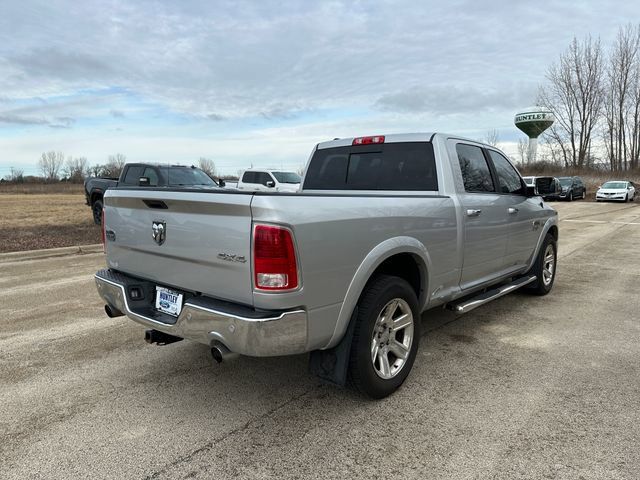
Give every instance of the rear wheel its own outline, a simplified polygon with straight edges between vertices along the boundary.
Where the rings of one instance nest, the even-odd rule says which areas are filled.
[[[100,199],[93,201],[92,207],[92,211],[93,215],[94,223],[98,225],[101,225],[102,221],[103,203],[101,199]]]
[[[534,264],[529,274],[537,277],[535,282],[527,290],[537,295],[547,295],[552,289],[556,274],[557,258],[557,243],[552,234],[548,233],[545,238]]]
[[[359,301],[353,340],[350,354],[349,375],[351,382],[361,393],[373,398],[384,398],[398,389],[407,377],[415,360],[420,336],[420,321],[417,298],[411,286],[403,279],[394,276],[380,275],[371,280]]]

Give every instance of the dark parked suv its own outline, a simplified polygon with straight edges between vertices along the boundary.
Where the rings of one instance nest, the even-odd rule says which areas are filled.
[[[574,177],[558,177],[560,184],[561,189],[558,195],[558,199],[565,199],[569,201],[576,199],[582,199],[586,198],[586,188],[581,178],[576,176]]]

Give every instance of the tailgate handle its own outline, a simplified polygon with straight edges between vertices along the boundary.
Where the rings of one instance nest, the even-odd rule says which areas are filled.
[[[148,200],[146,199],[142,201],[150,208],[157,209],[168,209],[168,207],[165,202],[164,202],[160,200]]]

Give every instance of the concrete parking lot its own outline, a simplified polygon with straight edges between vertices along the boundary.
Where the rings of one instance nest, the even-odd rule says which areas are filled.
[[[391,478],[450,479],[491,478],[640,479],[640,204],[554,203],[560,213],[559,269],[554,290],[547,298],[515,293],[458,318],[442,309],[424,314],[424,338],[412,373],[402,390],[382,401],[367,401],[350,391],[334,388],[307,374],[307,356],[262,359],[244,358],[220,365],[214,364],[206,347],[185,341],[164,347],[148,346],[143,340],[144,328],[124,318],[107,319],[95,290],[92,274],[105,263],[101,252],[38,258],[0,257],[0,478]]]

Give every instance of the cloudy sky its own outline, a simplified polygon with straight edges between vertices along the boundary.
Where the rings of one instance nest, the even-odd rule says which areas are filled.
[[[12,165],[33,174],[39,154],[50,149],[88,158],[90,163],[104,163],[110,154],[124,153],[130,161],[193,163],[201,156],[213,158],[222,174],[232,174],[248,165],[294,168],[303,165],[314,143],[336,137],[398,132],[445,131],[482,139],[488,130],[497,129],[504,150],[515,155],[514,143],[521,134],[512,125],[514,112],[533,103],[547,66],[556,59],[574,35],[600,37],[604,44],[610,43],[620,25],[640,20],[640,3],[632,1],[419,1],[323,2],[182,0],[178,1],[134,1],[104,0],[62,1],[0,0],[0,176],[6,175]]]

